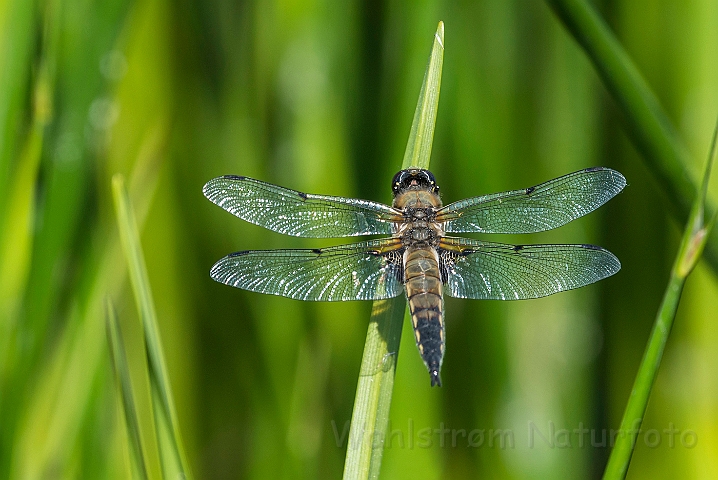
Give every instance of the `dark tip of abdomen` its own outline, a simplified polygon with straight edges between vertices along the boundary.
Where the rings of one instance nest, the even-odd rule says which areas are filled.
[[[430,371],[431,381],[431,385],[432,387],[436,386],[441,387],[441,381],[439,373],[440,372],[436,369]]]

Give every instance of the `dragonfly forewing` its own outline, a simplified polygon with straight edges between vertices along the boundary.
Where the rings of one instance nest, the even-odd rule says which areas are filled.
[[[298,237],[327,238],[392,233],[392,223],[402,218],[401,213],[387,205],[365,200],[308,194],[267,183],[247,177],[233,176],[222,176],[209,181],[203,188],[204,195],[212,202],[241,219],[277,232]]]
[[[571,173],[536,186],[523,189],[477,197],[468,198],[448,205],[437,212],[436,221],[442,223],[447,233],[481,232],[486,233],[531,233],[548,230],[559,227],[596,209],[618,194],[626,186],[626,179],[618,172],[609,168],[595,167]]]

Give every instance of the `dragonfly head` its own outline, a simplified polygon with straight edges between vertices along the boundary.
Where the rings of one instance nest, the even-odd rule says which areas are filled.
[[[393,195],[396,196],[410,190],[428,190],[438,195],[439,187],[436,183],[434,175],[428,170],[422,169],[412,168],[399,171],[394,177],[392,181],[392,187]]]

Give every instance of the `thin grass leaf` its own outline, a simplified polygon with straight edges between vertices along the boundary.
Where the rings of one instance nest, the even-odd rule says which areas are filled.
[[[402,328],[406,310],[406,299],[402,296],[393,299],[374,302],[366,339],[350,428],[343,479],[378,478],[380,470],[385,437],[387,428]],[[444,22],[439,22],[419,97],[403,162],[402,169],[411,167],[428,168],[429,164],[438,105],[444,49]]]
[[[11,340],[14,336],[15,320],[20,301],[29,273],[31,258],[33,234],[32,223],[35,218],[35,187],[43,147],[44,131],[49,115],[49,86],[45,68],[40,75],[35,89],[36,105],[33,120],[33,125],[20,155],[18,165],[11,181],[9,197],[3,227],[0,231],[0,303],[0,390],[9,372],[5,369],[10,369],[16,360],[13,353],[16,347]]]
[[[14,302],[19,301],[29,272],[33,237],[32,226],[36,212],[35,204],[36,184],[45,137],[45,129],[53,117],[53,90],[55,83],[55,70],[58,24],[57,16],[49,15],[43,33],[45,37],[42,55],[32,93],[33,101],[32,117],[29,131],[19,155],[12,177],[6,186],[8,193],[6,208],[0,208],[0,221],[4,222],[3,227],[0,231],[0,284],[4,286],[0,292],[0,318],[14,316]],[[10,143],[9,136],[5,142]]]
[[[656,378],[662,357],[675,317],[686,278],[695,266],[702,252],[711,229],[715,221],[715,215],[706,226],[704,219],[704,214],[707,191],[712,162],[716,152],[716,144],[718,137],[718,122],[714,131],[711,149],[704,171],[701,188],[697,192],[691,211],[691,215],[685,228],[680,247],[671,272],[671,276],[660,307],[624,413],[616,443],[611,453],[603,479],[620,479],[625,478],[644,416],[651,391]]]
[[[402,165],[402,169],[413,167],[428,169],[432,148],[441,83],[444,48],[444,29],[443,22],[440,22],[436,32],[429,62],[426,70],[421,89]]]
[[[28,66],[31,62],[33,45],[36,40],[37,31],[36,6],[33,2],[3,2],[0,6],[0,218],[4,214],[8,193],[11,187],[10,178],[13,159],[16,154],[17,142],[22,139],[17,134],[22,116],[30,70]]]
[[[37,214],[36,186],[46,140],[46,127],[52,122],[59,25],[59,17],[49,6],[43,6],[41,18],[44,22],[41,30],[32,5],[11,2],[0,9],[9,9],[7,16],[0,15],[10,28],[0,29],[0,89],[0,226],[0,332],[0,423],[3,427],[0,436],[0,452],[9,452],[21,412],[27,381],[35,365],[24,344],[16,340],[26,332],[21,319],[24,308],[23,301],[33,259],[33,247]],[[42,38],[38,63],[31,76],[31,69],[23,67],[22,62],[31,59],[33,44]],[[27,126],[21,121],[26,100],[23,95],[30,84],[32,109],[27,114],[30,122]],[[4,477],[10,466],[10,456],[0,454],[0,477]],[[24,138],[17,134],[26,128],[28,133]],[[23,142],[20,148],[15,144]]]
[[[20,419],[14,444],[13,467],[14,476],[20,478],[40,478],[47,470],[72,468],[83,422],[87,421],[86,410],[91,403],[94,379],[107,370],[106,334],[104,324],[96,320],[103,317],[106,296],[116,297],[121,294],[126,270],[119,239],[109,233],[115,223],[108,218],[98,229],[103,232],[98,243],[106,246],[97,262],[97,269],[89,274],[87,287],[77,293],[78,303],[68,314],[67,326],[38,373],[38,379],[32,387]],[[157,151],[162,145],[155,140],[146,141],[146,155],[140,155],[134,168],[132,182],[138,221],[143,224],[157,183],[157,169],[149,166],[157,163]],[[149,451],[156,452],[156,445],[145,442],[146,451],[145,460],[150,465],[149,474],[160,471],[159,459],[156,454],[151,459]]]
[[[132,469],[134,476],[144,479],[148,478],[142,446],[138,415],[133,396],[130,378],[130,373],[117,315],[111,300],[106,298],[106,328],[110,353],[115,373],[117,387],[121,397],[122,414],[125,424]]]
[[[128,264],[128,270],[145,336],[150,384],[155,414],[155,428],[162,461],[163,475],[168,478],[191,478],[180,434],[175,407],[172,396],[158,328],[156,315],[143,254],[141,248],[137,226],[127,192],[125,188],[123,176],[118,174],[113,177],[113,194],[122,244]]]
[[[685,223],[691,213],[691,200],[699,187],[686,168],[690,163],[690,153],[652,90],[620,43],[592,6],[585,0],[546,0],[590,58],[608,90],[614,98],[623,112],[628,128],[628,133],[635,143],[648,167],[666,193],[672,207],[672,212],[679,222]],[[707,245],[706,256],[713,270],[718,272],[718,237],[714,237]],[[714,207],[708,206],[708,211],[714,211]]]

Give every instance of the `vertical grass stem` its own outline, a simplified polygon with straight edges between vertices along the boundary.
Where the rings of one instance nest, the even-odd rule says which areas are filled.
[[[374,302],[366,339],[350,428],[344,472],[344,479],[378,478],[382,459],[384,442],[388,421],[401,334],[406,308],[406,298],[402,297]],[[428,168],[432,146],[439,97],[444,48],[444,22],[439,22],[419,97],[402,166],[403,169],[410,167]]]
[[[624,413],[617,439],[609,459],[603,479],[620,479],[625,478],[640,430],[651,391],[656,378],[662,357],[675,317],[686,278],[692,270],[700,257],[711,229],[715,221],[715,217],[706,225],[704,221],[705,204],[709,177],[718,139],[718,124],[717,122],[709,155],[705,168],[701,188],[697,191],[689,219],[686,225],[679,250],[672,269],[670,279],[661,304]]]

